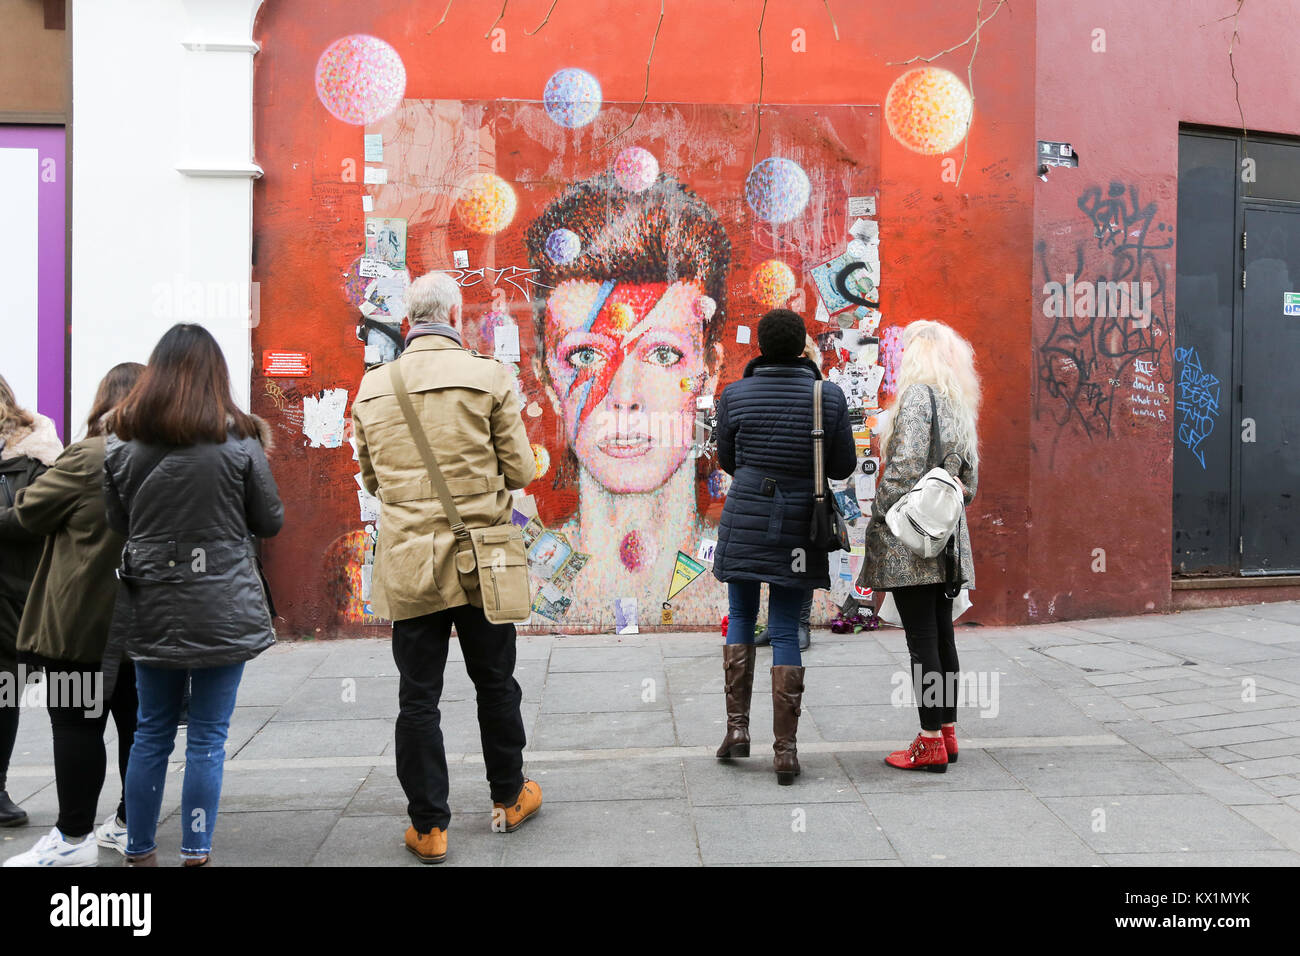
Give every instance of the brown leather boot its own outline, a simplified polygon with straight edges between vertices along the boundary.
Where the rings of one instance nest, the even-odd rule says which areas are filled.
[[[446,859],[447,851],[447,828],[433,828],[426,833],[421,833],[416,830],[415,825],[410,825],[405,834],[404,841],[406,848],[424,864],[436,864],[441,863]]]
[[[771,670],[772,682],[774,742],[774,767],[779,785],[792,785],[795,776],[801,772],[797,754],[796,740],[802,695],[804,690],[804,666],[773,666]]]
[[[754,644],[730,644],[723,647],[725,693],[727,716],[727,731],[722,744],[715,755],[719,759],[729,759],[735,757],[748,757],[750,753],[749,719],[756,650]]]

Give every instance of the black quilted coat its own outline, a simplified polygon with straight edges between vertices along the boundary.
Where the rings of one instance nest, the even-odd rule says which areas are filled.
[[[742,379],[727,386],[718,400],[716,433],[720,466],[734,478],[725,500],[712,572],[720,581],[753,580],[802,589],[829,588],[828,553],[810,548],[809,540],[813,502],[813,387],[820,374],[812,362],[804,358],[781,362],[760,358],[749,362]],[[825,474],[832,479],[848,478],[855,466],[855,450],[845,397],[835,383],[822,384]]]
[[[275,642],[253,536],[274,536],[283,525],[283,507],[260,439],[256,437],[239,439],[232,436],[224,442],[169,448],[109,437],[106,444],[105,485],[108,525],[126,537],[109,647],[122,647],[132,661],[164,668],[207,668],[248,661]],[[106,684],[110,662],[119,657],[110,651],[105,658]]]

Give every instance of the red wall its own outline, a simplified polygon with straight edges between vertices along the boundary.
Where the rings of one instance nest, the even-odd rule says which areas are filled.
[[[1173,404],[1166,405],[1164,423],[1132,415],[1132,360],[1158,358],[1157,374],[1146,380],[1170,390],[1175,319],[1175,247],[1179,123],[1242,129],[1228,57],[1236,0],[1094,0],[1088,3],[1040,2],[1037,41],[1036,137],[1070,142],[1082,159],[1078,169],[1054,169],[1036,188],[1033,231],[1042,251],[1034,256],[1034,361],[1040,364],[1044,347],[1059,341],[1042,309],[1044,283],[1079,269],[1093,277],[1113,275],[1116,246],[1105,220],[1123,223],[1128,248],[1121,251],[1120,270],[1131,260],[1146,259],[1145,276],[1165,282],[1163,303],[1157,295],[1152,326],[1163,326],[1164,336],[1136,333],[1121,359],[1100,365],[1094,378],[1108,387],[1114,368],[1123,368],[1107,431],[1102,414],[1068,414],[1066,400],[1035,379],[1029,536],[1030,585],[1007,617],[1035,621],[1170,610]],[[1294,60],[1295,3],[1290,0],[1258,0],[1243,6],[1234,58],[1246,124],[1254,132],[1300,133],[1300,75]],[[1080,395],[1077,370],[1063,369],[1049,381],[1065,395]],[[1112,182],[1120,185],[1120,202],[1090,215],[1089,188],[1108,198]],[[1095,30],[1105,30],[1105,52],[1093,52]],[[1099,571],[1094,549],[1105,550],[1105,572]],[[1103,241],[1097,240],[1097,219],[1103,220]]]
[[[621,2],[559,3],[541,31],[526,37],[545,16],[550,0],[517,0],[507,6],[505,52],[494,53],[484,36],[501,7],[494,2],[455,2],[445,23],[435,29],[444,3],[279,0],[264,7],[255,32],[262,49],[255,59],[256,157],[266,172],[255,189],[255,279],[261,283],[261,322],[254,334],[254,349],[298,349],[313,352],[313,375],[303,380],[253,378],[254,409],[274,424],[280,444],[273,463],[287,510],[286,528],[266,549],[267,566],[288,637],[359,632],[340,624],[336,576],[325,557],[333,542],[357,525],[351,449],[304,448],[300,399],[326,388],[356,388],[363,367],[352,314],[340,293],[339,263],[359,254],[363,231],[362,184],[340,182],[344,158],[362,166],[362,129],[334,119],[314,97],[314,67],[321,50],[341,35],[364,32],[381,37],[397,49],[406,65],[408,98],[539,99],[547,78],[560,67],[578,66],[599,77],[607,101],[639,101],[657,12],[654,4]],[[949,322],[973,342],[984,384],[981,486],[970,516],[979,585],[971,618],[986,624],[1025,620],[1030,553],[1030,439],[1041,444],[1029,402],[1033,355],[1028,312],[1038,300],[1030,285],[1035,221],[1031,205],[1035,188],[1061,192],[1060,209],[1043,222],[1068,214],[1082,169],[1042,186],[1034,178],[1035,5],[1018,0],[984,28],[974,66],[975,116],[961,184],[946,181],[944,157],[916,155],[883,134],[879,210],[885,327],[928,316]],[[769,4],[764,25],[764,101],[802,104],[883,103],[889,84],[907,68],[889,62],[933,55],[966,39],[974,24],[974,5],[935,0],[907,4],[832,2],[841,39],[835,41],[825,7],[817,0]],[[670,5],[655,46],[649,93],[651,101],[748,104],[758,95],[759,79],[757,28],[761,3],[705,2]],[[1040,496],[1037,523],[1057,536],[1067,533],[1072,494],[1048,507]],[[964,77],[970,47],[935,61]],[[1168,523],[1167,436],[1164,490],[1156,522]],[[807,53],[792,52],[792,30],[805,30]],[[1167,600],[1167,529],[1161,539]],[[1142,111],[1128,104],[1134,126]],[[961,163],[961,147],[948,156]]]

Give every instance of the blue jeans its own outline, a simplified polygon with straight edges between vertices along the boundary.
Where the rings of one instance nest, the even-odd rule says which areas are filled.
[[[798,640],[799,620],[805,600],[809,592],[804,589],[769,584],[769,607],[768,624],[773,652],[773,666],[802,666]],[[752,644],[760,599],[760,581],[729,581],[729,612],[726,644]]]
[[[166,780],[168,759],[173,751],[187,676],[191,679],[184,777],[182,787],[182,857],[199,858],[210,852],[220,796],[227,735],[244,666],[243,662],[231,665],[190,670],[159,668],[137,663],[135,667],[139,702],[138,721],[125,781],[129,854],[145,854],[156,849],[156,833]]]
[[[810,635],[810,620],[812,607],[815,591],[810,589],[806,592],[803,604],[800,613],[797,632],[799,642],[801,646],[806,643]]]

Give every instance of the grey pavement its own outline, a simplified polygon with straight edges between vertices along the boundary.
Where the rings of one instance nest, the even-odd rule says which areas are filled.
[[[754,757],[727,765],[712,759],[725,723],[718,635],[521,636],[518,671],[529,738],[525,772],[543,785],[545,805],[538,817],[512,835],[491,832],[491,808],[478,739],[473,688],[453,642],[442,711],[451,777],[450,865],[1111,865],[1300,865],[1300,603],[1277,604],[1011,628],[959,627],[964,699],[957,723],[962,757],[946,774],[904,773],[883,765],[884,754],[909,743],[919,724],[907,690],[907,654],[901,630],[847,635],[818,631],[810,652],[799,741],[803,773],[793,787],[778,787],[771,769],[770,649],[759,650],[753,710]],[[232,727],[213,862],[218,865],[370,866],[421,865],[402,848],[406,803],[393,766],[393,721],[397,711],[397,676],[386,639],[281,643],[248,665]],[[48,718],[41,709],[25,709],[9,778],[9,791],[32,815],[25,828],[0,830],[0,859],[26,850],[53,825],[57,814]],[[171,765],[158,838],[165,857],[179,851],[181,763]],[[98,816],[109,814],[121,793],[112,758]],[[101,849],[100,865],[121,865],[119,855]]]

